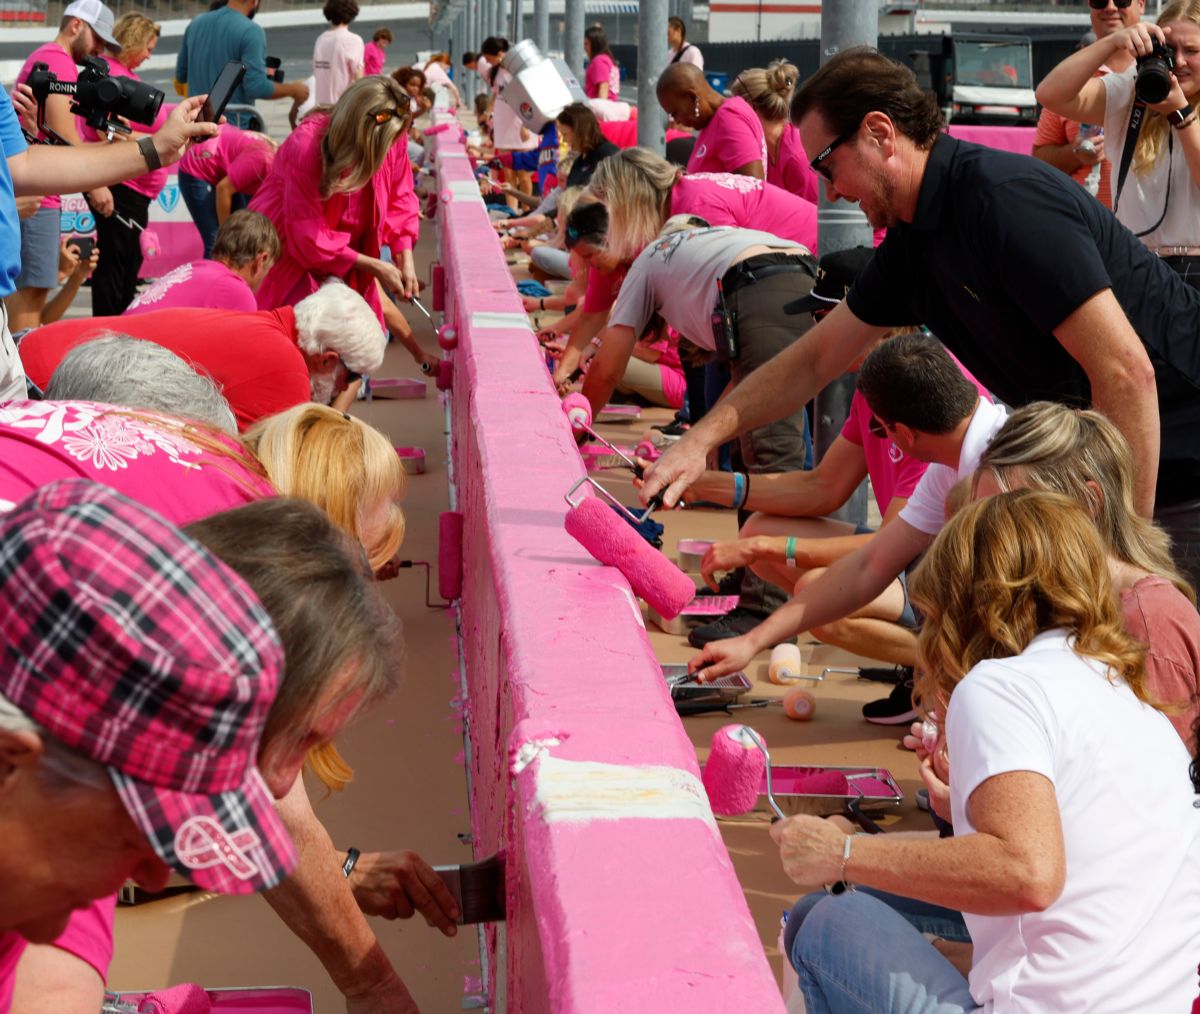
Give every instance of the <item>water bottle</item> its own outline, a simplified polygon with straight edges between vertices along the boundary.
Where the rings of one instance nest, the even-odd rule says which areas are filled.
[[[1096,148],[1096,140],[1103,139],[1103,126],[1081,123],[1076,147],[1078,151],[1094,152]],[[1091,166],[1088,174],[1082,183],[1088,192],[1094,196],[1098,195],[1101,172],[1101,161]]]

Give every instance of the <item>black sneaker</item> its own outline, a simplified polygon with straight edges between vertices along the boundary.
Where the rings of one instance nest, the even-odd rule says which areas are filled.
[[[766,619],[768,615],[762,611],[743,608],[739,606],[724,616],[712,622],[693,628],[688,635],[688,642],[692,647],[702,648],[709,642],[737,637],[747,633]]]
[[[896,726],[909,724],[918,718],[912,700],[913,680],[911,674],[896,685],[889,697],[871,702],[863,706],[862,711],[864,719],[872,724]]]
[[[718,582],[717,590],[713,590],[706,584],[698,590],[697,597],[730,596],[739,594],[745,568],[738,568],[725,574]]]
[[[649,428],[659,431],[666,436],[680,437],[689,428],[689,424],[684,422],[677,417],[668,423],[653,425]]]

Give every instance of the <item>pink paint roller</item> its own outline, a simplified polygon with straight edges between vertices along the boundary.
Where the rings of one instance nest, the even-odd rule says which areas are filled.
[[[766,780],[766,796],[777,817],[771,820],[786,818],[774,797],[772,789],[770,756],[765,742],[757,732],[745,725],[728,725],[717,730],[713,736],[710,754],[702,774],[702,781],[708,795],[713,812],[718,815],[733,816],[747,813],[755,807],[764,775]]]
[[[438,329],[437,336],[438,343],[441,348],[448,351],[457,347],[458,341],[458,337],[456,329],[452,326],[447,324]]]
[[[447,511],[440,514],[439,520],[438,573],[438,585],[440,597],[452,601],[461,597],[463,586],[463,515],[458,512]]]
[[[571,498],[582,485],[589,484],[634,523],[640,524],[650,512],[651,507],[639,518],[622,505],[594,480],[586,477],[573,484],[565,498],[570,508],[566,515],[565,526],[568,533],[599,562],[616,567],[629,582],[634,592],[665,618],[674,618],[695,597],[696,589],[693,581],[619,518],[599,497],[581,497],[577,502]]]
[[[453,385],[453,363],[449,360],[442,360],[438,366],[436,381],[436,386],[439,391],[450,391]]]
[[[431,304],[434,312],[443,312],[445,307],[445,268],[439,263],[433,263],[431,271]]]

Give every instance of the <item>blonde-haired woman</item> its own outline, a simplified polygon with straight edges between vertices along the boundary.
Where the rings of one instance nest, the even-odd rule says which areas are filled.
[[[140,240],[141,232],[148,224],[148,206],[164,188],[168,176],[167,169],[157,169],[121,183],[111,185],[115,215],[96,215],[97,248],[102,252],[92,277],[93,316],[121,315],[133,300],[143,257]],[[111,76],[141,80],[136,71],[155,51],[162,27],[140,13],[127,13],[118,18],[113,27],[113,36],[122,46],[116,56],[107,50],[104,55]],[[128,136],[132,139],[150,134],[162,126],[175,105],[164,102],[153,125],[131,124],[136,132]],[[77,117],[76,125],[82,140],[97,142],[107,139]]]
[[[767,151],[766,180],[815,204],[818,200],[820,181],[812,169],[800,141],[798,129],[790,122],[790,101],[799,77],[797,68],[785,60],[775,60],[765,68],[750,68],[739,73],[730,87],[732,94],[743,99],[751,106],[761,123]]]
[[[1200,286],[1200,121],[1196,115],[1200,97],[1200,0],[1177,0],[1163,9],[1156,24],[1142,21],[1095,42],[1058,65],[1039,85],[1036,96],[1044,106],[1072,121],[1103,125],[1106,155],[1119,168],[1135,98],[1136,64],[1125,71],[1093,77],[1112,57],[1127,54],[1139,58],[1150,54],[1158,43],[1166,46],[1174,57],[1174,71],[1169,74],[1169,91],[1164,100],[1148,105],[1127,178],[1118,192],[1119,179],[1113,183],[1116,217],[1192,284]]]
[[[363,296],[383,323],[427,372],[435,368],[439,357],[422,349],[397,306],[381,290],[380,285],[406,299],[419,292],[412,250],[418,236],[418,211],[408,154],[409,96],[389,77],[373,76],[355,81],[333,107],[313,111],[280,146],[268,175],[249,206],[270,218],[279,233],[284,250],[256,294],[260,310],[291,305],[315,291],[326,278],[339,277]],[[383,246],[390,248],[395,264],[380,258]]]
[[[1096,528],[1081,506],[1059,494],[1024,489],[967,505],[939,534],[909,585],[924,614],[916,690],[922,707],[945,717],[944,744],[952,761],[948,796],[956,834],[953,838],[850,837],[829,821],[801,815],[772,826],[786,872],[799,883],[845,883],[896,893],[964,912],[974,947],[966,978],[898,911],[866,891],[811,898],[789,949],[809,1011],[1026,1011],[1120,1009],[1143,1011],[1189,1010],[1196,993],[1196,956],[1200,949],[1200,813],[1188,771],[1189,753],[1148,697],[1141,646],[1124,631]]]
[[[1127,632],[1147,646],[1146,679],[1150,693],[1159,704],[1169,706],[1166,713],[1186,745],[1191,745],[1194,725],[1200,713],[1200,614],[1196,611],[1194,590],[1172,562],[1168,534],[1135,512],[1133,500],[1133,465],[1125,437],[1106,417],[1092,410],[1076,410],[1056,403],[1038,402],[1017,410],[997,433],[982,456],[974,481],[976,497],[1024,487],[1059,492],[1078,502],[1092,517],[1108,553],[1108,566]]]
[[[325,406],[307,402],[258,422],[245,433],[242,441],[259,459],[279,494],[307,499],[323,509],[338,526],[363,545],[372,568],[377,571],[395,556],[404,538],[405,522],[400,503],[407,484],[398,456],[388,438],[373,426]]]

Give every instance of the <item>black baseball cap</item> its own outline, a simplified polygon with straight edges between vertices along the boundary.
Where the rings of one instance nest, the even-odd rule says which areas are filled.
[[[809,295],[789,303],[786,309],[789,313],[808,312],[831,309],[843,300],[857,277],[874,255],[874,251],[871,247],[859,246],[828,253],[820,258],[816,282]]]

